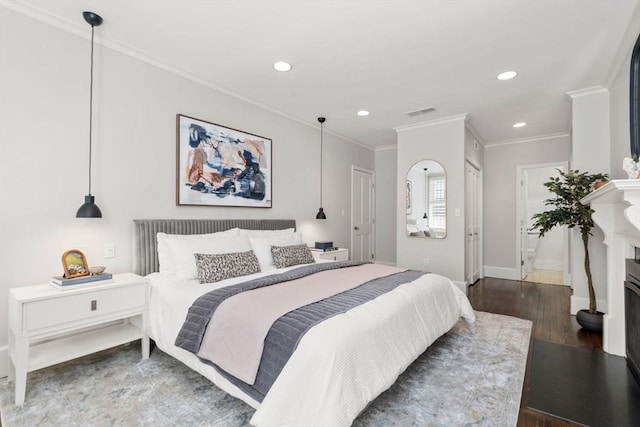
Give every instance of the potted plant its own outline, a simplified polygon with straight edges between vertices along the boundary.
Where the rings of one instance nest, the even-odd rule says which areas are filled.
[[[589,310],[579,310],[576,316],[578,323],[585,329],[596,331],[602,331],[602,312],[597,311],[595,294],[590,266],[588,244],[592,229],[595,225],[592,218],[593,209],[588,205],[579,202],[593,190],[596,182],[609,179],[607,174],[590,174],[576,170],[571,170],[565,173],[559,170],[560,177],[551,177],[549,181],[543,184],[548,190],[555,194],[555,198],[544,200],[545,206],[551,206],[555,209],[533,215],[534,224],[531,229],[539,231],[539,237],[543,237],[549,230],[558,225],[565,225],[571,228],[579,227],[584,249],[584,267],[587,278],[589,297]]]

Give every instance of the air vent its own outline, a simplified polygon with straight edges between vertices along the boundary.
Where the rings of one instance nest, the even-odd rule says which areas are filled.
[[[411,117],[413,117],[429,113],[435,111],[435,108],[433,107],[429,107],[421,109],[413,111],[412,111],[405,113],[407,115]]]

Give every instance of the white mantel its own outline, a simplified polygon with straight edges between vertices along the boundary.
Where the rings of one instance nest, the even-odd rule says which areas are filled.
[[[603,230],[605,238],[604,242],[607,247],[607,313],[604,317],[603,328],[603,347],[606,352],[621,356],[625,356],[625,314],[624,297],[625,259],[631,256],[631,246],[640,247],[640,179],[629,179],[627,180],[613,180],[581,200],[585,204],[590,203],[594,211],[593,218],[595,223]]]

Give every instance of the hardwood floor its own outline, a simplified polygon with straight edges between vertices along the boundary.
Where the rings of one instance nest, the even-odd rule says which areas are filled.
[[[602,335],[583,331],[577,323],[574,316],[570,315],[570,303],[571,291],[569,287],[554,285],[489,278],[479,280],[469,288],[469,299],[476,310],[508,315],[533,321],[532,340],[534,338],[576,347],[584,347],[595,350],[602,351]],[[578,425],[527,408],[530,368],[530,360],[528,360],[524,383],[523,393],[518,421],[518,427],[562,427]],[[531,358],[531,346],[528,357]]]

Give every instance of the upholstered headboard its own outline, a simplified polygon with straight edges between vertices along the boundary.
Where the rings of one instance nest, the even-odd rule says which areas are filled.
[[[233,228],[237,228],[261,230],[275,230],[297,227],[294,219],[135,219],[134,224],[133,249],[134,265],[134,273],[144,276],[158,271],[159,267],[157,252],[157,241],[156,236],[159,231],[169,234],[205,234],[223,231]]]

